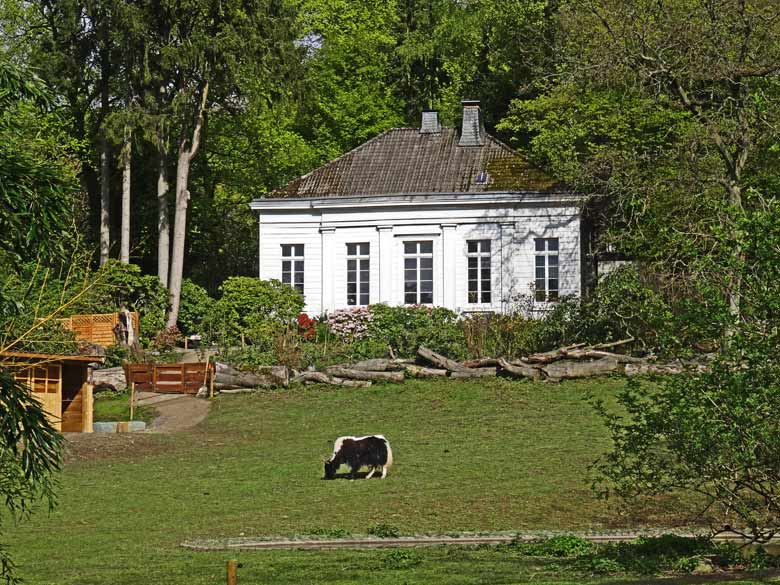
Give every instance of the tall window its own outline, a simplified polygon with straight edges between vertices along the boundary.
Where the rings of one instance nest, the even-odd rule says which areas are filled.
[[[370,293],[370,247],[369,243],[347,243],[347,305],[368,305]]]
[[[491,240],[469,240],[467,244],[468,280],[468,303],[491,303]]]
[[[415,241],[413,242],[404,242],[404,303],[409,304],[433,304],[433,241]]]
[[[537,238],[535,241],[535,295],[536,301],[544,302],[547,301],[556,301],[559,297],[559,243],[558,238]]]
[[[302,293],[304,292],[304,244],[282,244],[282,282],[293,286]]]

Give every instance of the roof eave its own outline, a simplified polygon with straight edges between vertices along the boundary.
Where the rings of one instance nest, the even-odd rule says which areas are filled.
[[[260,211],[267,209],[305,209],[351,207],[357,206],[366,207],[463,204],[468,205],[515,202],[532,205],[543,203],[557,206],[564,205],[579,205],[585,200],[585,196],[567,191],[500,191],[465,193],[412,193],[345,197],[256,198],[250,204],[251,210]]]

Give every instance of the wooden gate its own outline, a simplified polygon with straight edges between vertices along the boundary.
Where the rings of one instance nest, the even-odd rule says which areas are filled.
[[[214,371],[214,365],[206,362],[167,364],[162,365],[148,364],[128,364],[124,366],[127,384],[134,384],[137,391],[145,391],[165,393],[177,393],[196,394],[202,386],[209,387],[213,381]]]

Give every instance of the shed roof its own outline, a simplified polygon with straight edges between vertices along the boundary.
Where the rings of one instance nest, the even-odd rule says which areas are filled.
[[[38,361],[88,363],[92,363],[97,362],[102,363],[106,359],[102,356],[73,355],[40,353],[34,352],[25,352],[8,351],[0,353],[0,363],[14,362],[18,360],[27,361]]]
[[[437,133],[421,133],[417,128],[395,128],[385,132],[340,157],[270,193],[267,198],[328,198],[400,194],[441,193],[474,193],[494,191],[545,191],[559,186],[555,180],[533,166],[521,155],[489,134],[485,134],[483,146],[458,146],[459,136],[454,128],[443,128]]]

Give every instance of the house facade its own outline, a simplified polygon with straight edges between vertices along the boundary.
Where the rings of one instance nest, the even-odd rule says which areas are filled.
[[[554,181],[532,166],[520,155],[484,131],[479,102],[465,101],[461,130],[440,127],[437,112],[423,112],[421,128],[392,129],[280,189],[251,203],[259,223],[259,278],[278,279],[303,291],[306,312],[313,315],[376,303],[444,306],[459,312],[506,312],[520,295],[532,295],[541,307],[565,295],[581,295],[583,283],[582,197],[558,187]]]

